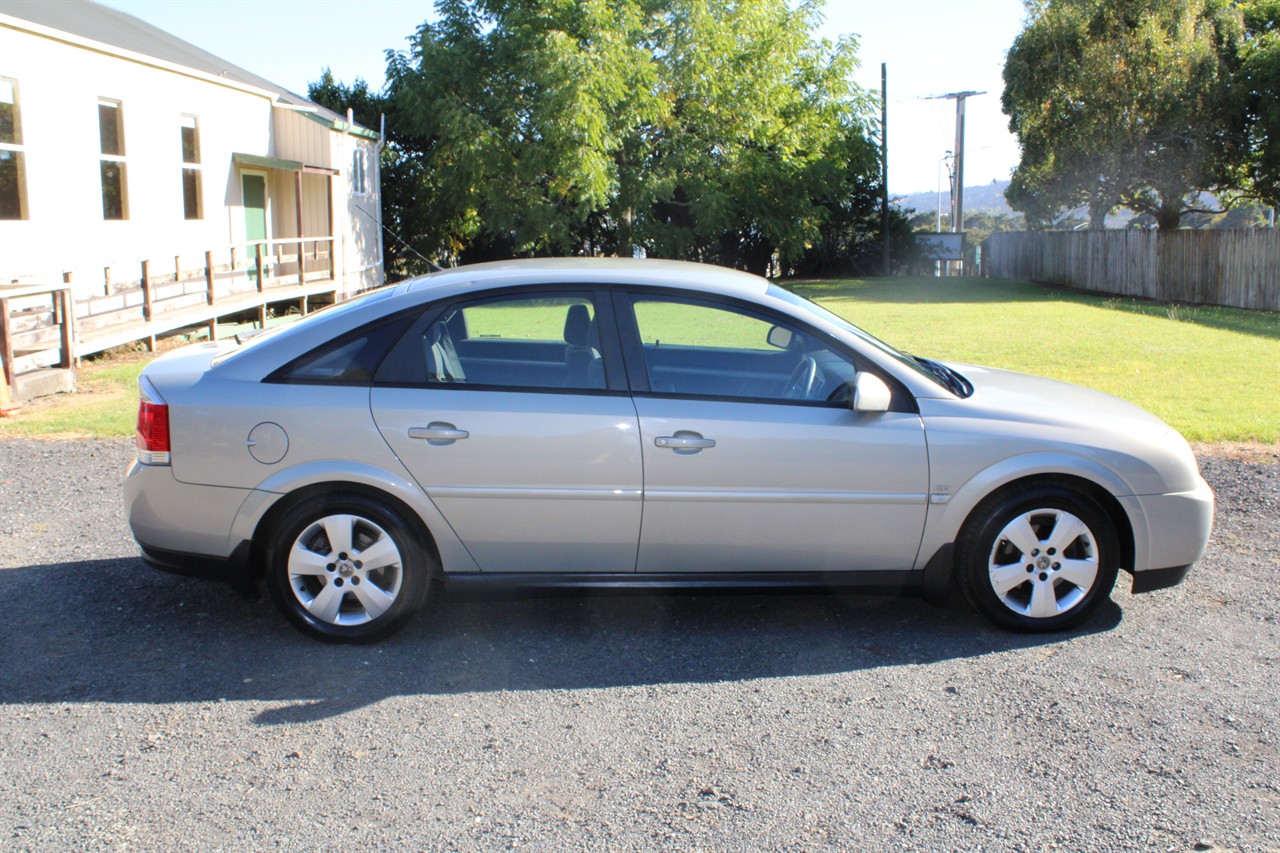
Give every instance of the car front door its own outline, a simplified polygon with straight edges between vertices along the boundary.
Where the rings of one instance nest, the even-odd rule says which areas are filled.
[[[385,440],[447,519],[483,572],[634,572],[642,504],[641,456],[635,409],[626,391],[619,357],[606,351],[618,344],[611,334],[603,353],[597,331],[596,298],[590,291],[562,291],[480,297],[426,313],[398,342],[379,369],[370,398],[374,417]]]
[[[645,475],[644,513],[638,558],[639,572],[728,572],[896,570],[912,568],[920,544],[927,504],[927,458],[922,421],[906,404],[901,412],[855,413],[843,402],[860,364],[834,342],[795,323],[742,304],[639,291],[617,298],[640,429]]]

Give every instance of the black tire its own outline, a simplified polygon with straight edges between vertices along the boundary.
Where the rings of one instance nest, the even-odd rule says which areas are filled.
[[[989,497],[975,509],[957,541],[956,564],[957,579],[964,594],[979,612],[1004,629],[1027,633],[1060,631],[1081,623],[1108,599],[1117,577],[1119,554],[1118,536],[1109,517],[1093,498],[1079,491],[1056,485],[1029,485]]]
[[[293,625],[312,638],[334,643],[370,643],[383,639],[400,629],[422,606],[438,567],[435,559],[417,530],[400,511],[388,503],[366,495],[343,493],[312,497],[285,512],[270,535],[266,551],[266,583],[275,604]]]

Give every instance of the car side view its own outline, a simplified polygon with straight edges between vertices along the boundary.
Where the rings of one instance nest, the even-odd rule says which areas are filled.
[[[1139,593],[1178,584],[1206,548],[1214,500],[1183,437],[1148,412],[1097,391],[1006,371],[938,362],[901,353],[830,312],[756,276],[699,264],[648,260],[542,259],[460,267],[385,287],[247,340],[193,345],[158,358],[139,377],[138,455],[124,483],[128,521],[147,561],[159,568],[267,588],[284,615],[304,633],[328,641],[371,642],[395,632],[440,587],[452,596],[484,591],[752,588],[846,588],[915,592],[940,602],[954,579],[978,611],[1007,630],[1054,631],[1078,624],[1107,599],[1121,569]]]

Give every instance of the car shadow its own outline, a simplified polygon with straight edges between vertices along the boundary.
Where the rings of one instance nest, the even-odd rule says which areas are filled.
[[[562,690],[714,682],[830,674],[942,661],[1031,647],[1113,629],[1123,618],[1119,607],[1111,603],[1076,631],[1053,635],[1013,635],[991,627],[955,596],[948,607],[938,608],[912,598],[838,594],[761,594],[581,596],[502,601],[432,601],[406,629],[378,645],[336,646],[314,642],[291,629],[268,600],[246,601],[226,586],[162,574],[131,558],[0,569],[0,592],[8,612],[0,630],[7,661],[0,679],[0,703],[8,705],[96,702],[141,703],[247,701],[271,704],[254,718],[262,726],[330,718],[389,697],[500,691]]]

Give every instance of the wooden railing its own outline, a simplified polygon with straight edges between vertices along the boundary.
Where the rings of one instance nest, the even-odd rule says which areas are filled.
[[[55,366],[71,371],[78,358],[135,341],[144,341],[154,351],[157,337],[182,329],[204,326],[216,338],[219,318],[255,312],[259,325],[265,323],[270,304],[296,301],[305,315],[314,299],[332,301],[338,297],[333,237],[281,238],[229,247],[217,255],[210,249],[199,259],[177,256],[164,263],[153,258],[139,261],[137,279],[120,280],[119,270],[104,266],[100,282],[73,280],[72,273],[64,273],[56,284],[47,280],[0,286],[0,352],[6,384],[21,395],[22,376]]]
[[[3,363],[3,377],[6,387],[17,391],[17,379],[20,375],[44,368],[55,367],[70,369],[74,359],[71,287],[69,283],[52,285],[0,286],[0,359]]]
[[[87,296],[82,290],[76,301],[76,355],[83,356],[135,340],[146,340],[153,349],[155,337],[174,329],[207,324],[215,335],[218,317],[255,308],[264,322],[269,303],[300,299],[305,314],[311,296],[336,292],[335,257],[332,237],[280,239],[233,246],[222,256],[228,261],[217,265],[214,251],[205,251],[202,265],[185,264],[178,256],[163,270],[154,259],[140,261],[140,278],[121,284],[114,282],[111,268],[104,268],[102,289],[90,288]]]

